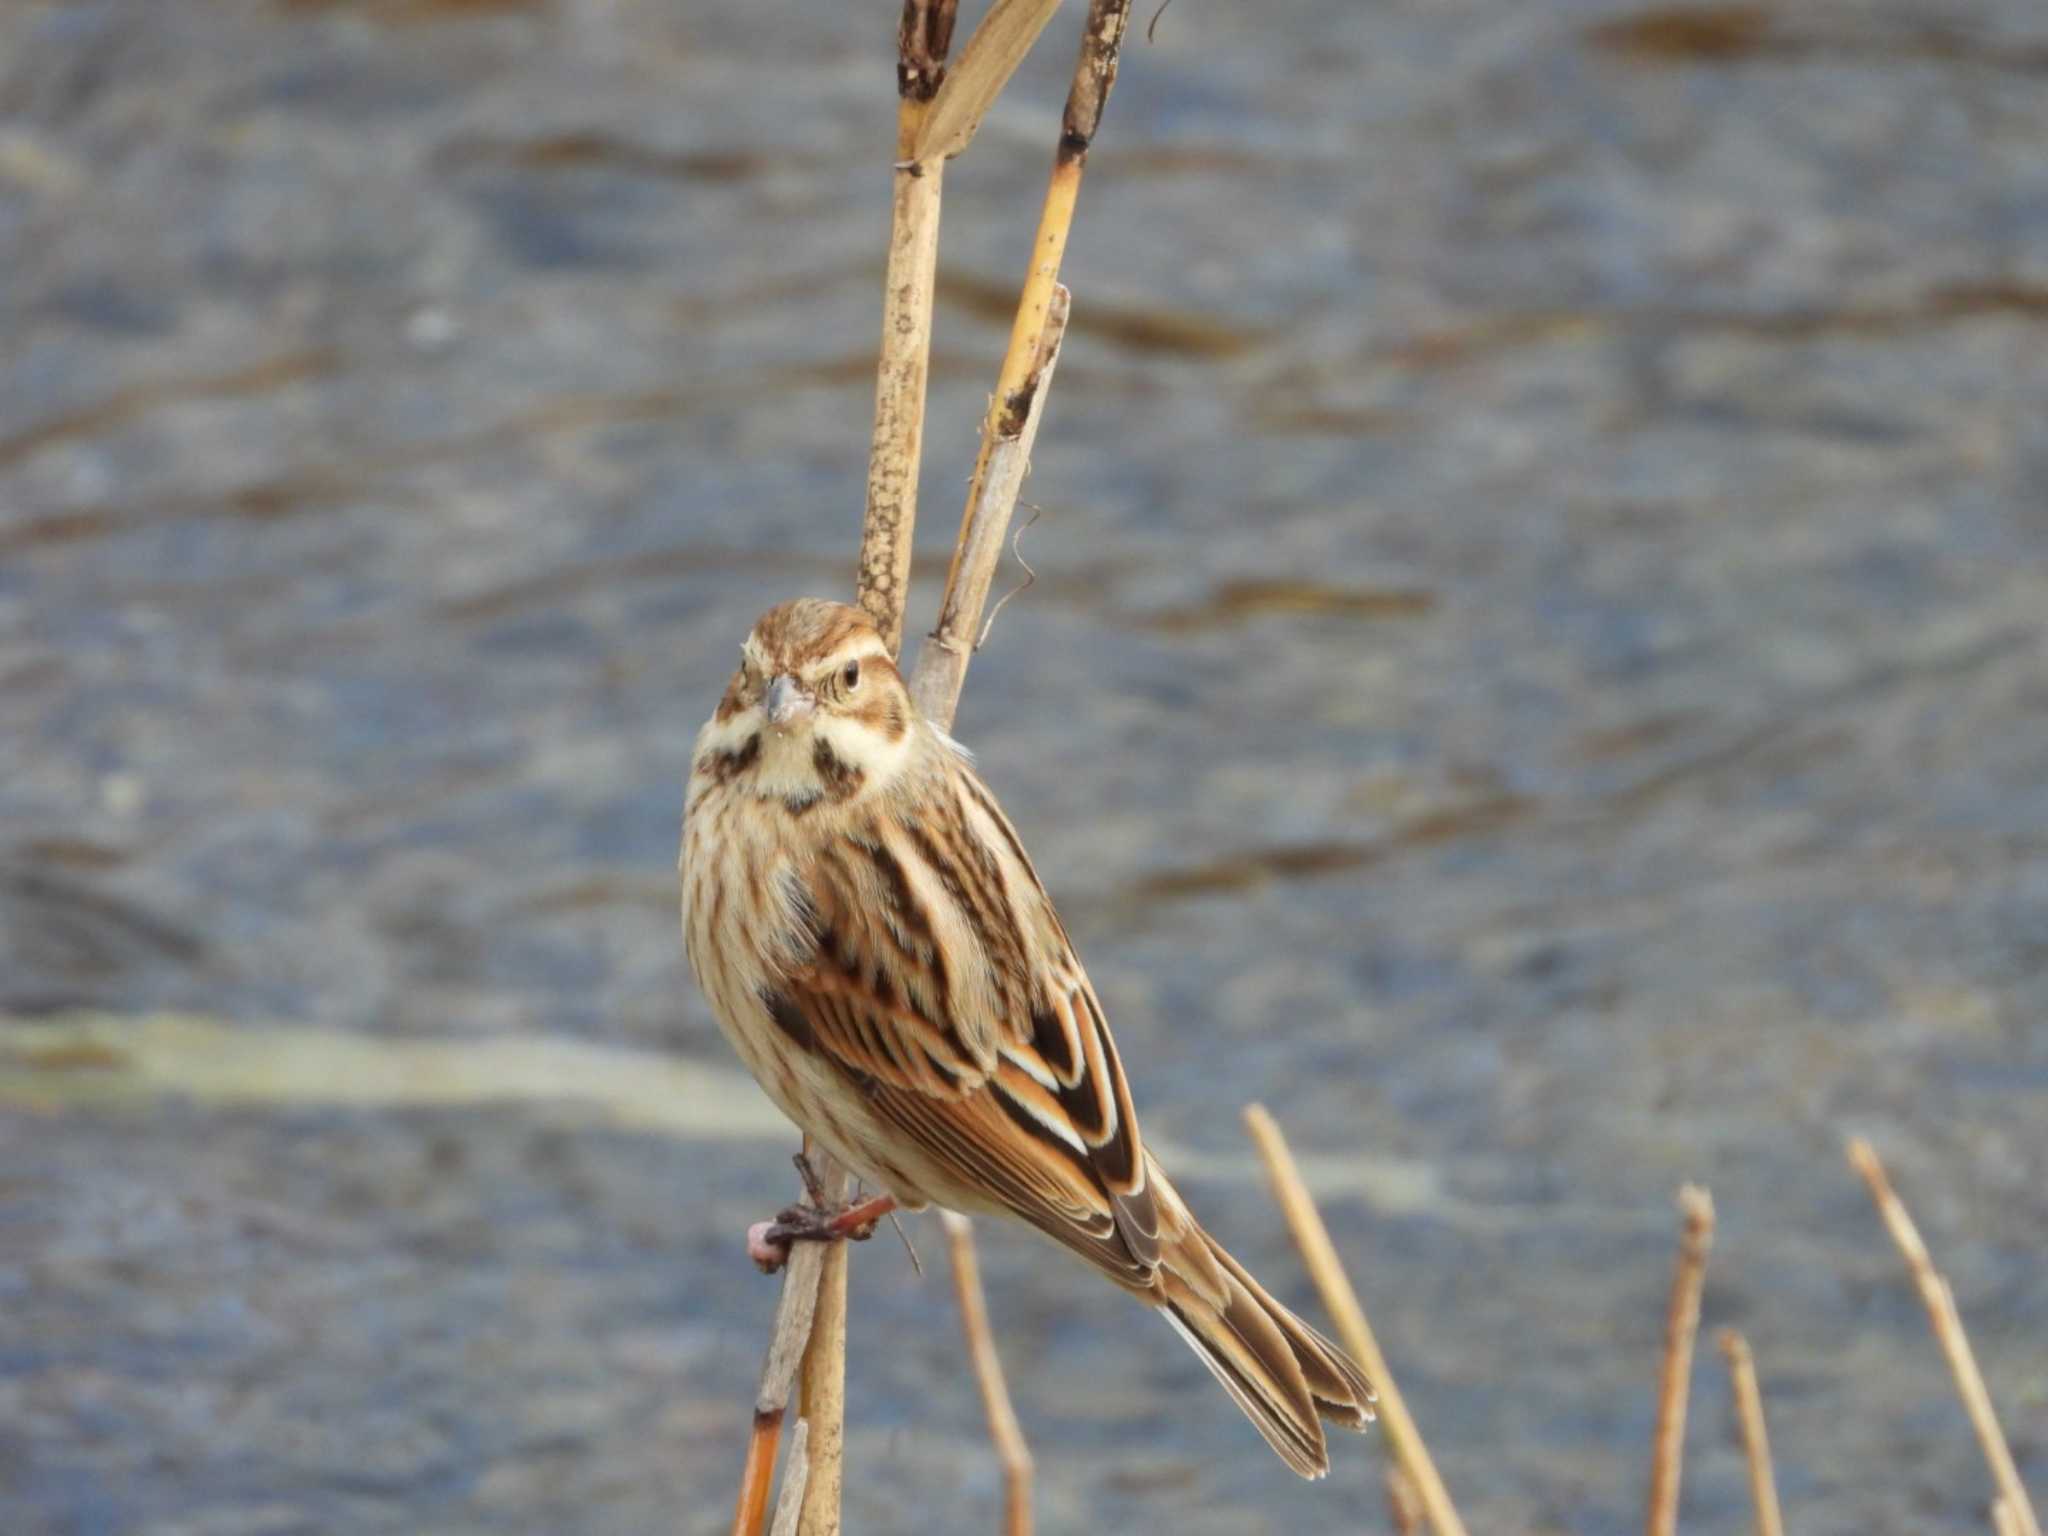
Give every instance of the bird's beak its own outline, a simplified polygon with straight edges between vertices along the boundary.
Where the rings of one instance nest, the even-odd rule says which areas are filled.
[[[783,673],[773,679],[765,695],[764,706],[768,724],[779,730],[785,730],[795,723],[808,717],[815,708],[815,700],[804,691],[793,677]]]

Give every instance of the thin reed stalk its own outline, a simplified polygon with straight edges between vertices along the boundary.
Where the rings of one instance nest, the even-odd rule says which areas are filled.
[[[1397,1536],[1412,1536],[1421,1530],[1427,1517],[1414,1482],[1398,1459],[1387,1461],[1383,1482],[1390,1521]]]
[[[950,728],[971,656],[978,644],[982,615],[1021,489],[1070,314],[1067,290],[1056,286],[1035,351],[1032,368],[1012,398],[1017,409],[1014,421],[1006,414],[997,427],[1001,434],[987,450],[963,519],[936,627],[922,644],[909,686],[920,712],[943,728]]]
[[[1115,81],[1131,0],[1091,0],[1062,121],[1060,138],[1008,344],[985,422],[968,498],[970,512],[989,473],[989,460],[1000,441],[1017,436],[1034,393],[1028,386],[1037,373],[1087,156]],[[965,539],[955,546],[955,571],[949,571],[948,590],[954,588]]]
[[[789,1399],[810,1340],[822,1273],[829,1257],[844,1245],[794,1244],[786,1270],[758,1390],[731,1536],[760,1536],[766,1519],[778,1448]],[[843,1201],[850,1186],[850,1177],[835,1165],[820,1175],[827,1200]],[[817,1470],[814,1457],[806,1463],[808,1473]]]
[[[965,148],[976,126],[1051,16],[1059,0],[996,0],[948,79],[947,60],[958,0],[905,0],[899,28],[897,157],[870,465],[855,597],[896,652],[900,649],[915,533],[944,159]],[[912,693],[931,720],[950,727],[1001,546],[1024,476],[1066,323],[1069,297],[1056,281],[1083,163],[1114,80],[1130,0],[1093,0],[1062,121],[1061,143],[1016,321],[987,419],[933,642],[922,648]],[[799,1360],[803,1371],[804,1456],[797,1499],[796,1536],[832,1536],[838,1530],[844,1442],[845,1245],[798,1244],[789,1263],[745,1462],[733,1528],[734,1536],[762,1536],[784,1413]],[[806,1139],[807,1153],[835,1203],[845,1200],[849,1176]],[[971,1229],[952,1237],[956,1263],[973,1260]],[[1028,1526],[1028,1449],[1020,1505]],[[1021,1439],[1010,1449],[997,1439],[1008,1473]]]
[[[875,622],[892,652],[900,648],[912,558],[920,474],[944,166],[943,156],[918,157],[915,146],[943,84],[958,0],[905,0],[899,30],[897,159],[893,169],[891,234],[885,274],[881,341],[856,600]]]
[[[801,1370],[801,1414],[808,1441],[804,1456],[805,1478],[795,1536],[837,1536],[843,1481],[848,1265],[848,1243],[825,1244],[817,1297]]]
[[[1783,1525],[1758,1378],[1750,1346],[1742,1334],[1733,1329],[1722,1329],[1717,1336],[1717,1344],[1728,1363],[1745,1455],[1758,1536],[1783,1536]]]
[[[808,1443],[810,1427],[808,1421],[800,1417],[791,1434],[789,1453],[790,1463],[775,1510],[769,1536],[798,1536],[809,1471]]]
[[[1646,1521],[1648,1536],[1673,1536],[1676,1526],[1691,1370],[1699,1319],[1705,1267],[1714,1231],[1714,1209],[1709,1191],[1687,1183],[1677,1196],[1683,1222],[1667,1312]]]
[[[944,1210],[940,1216],[948,1238],[961,1320],[1004,1481],[1004,1536],[1030,1536],[1032,1525],[1032,1486],[1034,1462],[1008,1393],[1005,1377],[989,1321],[970,1220],[956,1213]]]
[[[2018,1472],[1946,1278],[1937,1271],[1920,1232],[1892,1185],[1873,1146],[1860,1136],[1846,1143],[1847,1160],[1864,1182],[1917,1287],[1992,1476],[1998,1498],[2005,1506],[2020,1536],[2041,1536],[2038,1518]]]
[[[1464,1536],[1464,1527],[1372,1331],[1357,1296],[1277,1123],[1263,1105],[1251,1104],[1244,1111],[1244,1118],[1301,1256],[1348,1351],[1364,1370],[1377,1394],[1377,1409],[1391,1450],[1437,1536]],[[1390,1503],[1401,1497],[1390,1485]]]

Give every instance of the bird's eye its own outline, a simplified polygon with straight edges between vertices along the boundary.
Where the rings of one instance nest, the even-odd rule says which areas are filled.
[[[841,678],[843,687],[849,691],[858,685],[860,677],[860,664],[858,660],[848,662],[842,670]]]

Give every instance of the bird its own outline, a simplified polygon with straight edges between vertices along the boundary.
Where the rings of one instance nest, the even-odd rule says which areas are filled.
[[[740,1059],[787,1118],[882,1194],[842,1211],[795,1209],[749,1235],[766,1268],[791,1240],[865,1235],[881,1212],[931,1207],[1020,1219],[1165,1316],[1288,1466],[1311,1480],[1329,1469],[1323,1422],[1361,1431],[1374,1419],[1374,1388],[1347,1354],[1280,1303],[1200,1225],[1143,1142],[1124,1069],[1096,993],[1015,829],[961,747],[917,709],[884,639],[861,608],[811,597],[771,607],[752,627],[729,685],[694,743],[679,861],[685,950],[699,987]]]

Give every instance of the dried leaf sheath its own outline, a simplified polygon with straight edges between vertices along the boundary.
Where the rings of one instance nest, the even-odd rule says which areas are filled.
[[[1086,159],[1116,77],[1121,44],[1129,18],[1129,0],[1092,0],[1063,116],[1061,136],[1033,242],[1032,254],[983,434],[972,485],[986,480],[990,455],[1003,437],[1016,435],[1023,419],[1015,401],[1029,401],[1024,389],[1039,360],[1073,218]],[[947,591],[954,588],[962,552],[957,545]]]

